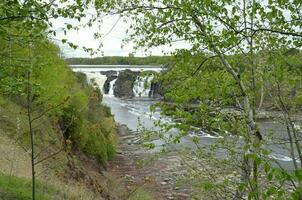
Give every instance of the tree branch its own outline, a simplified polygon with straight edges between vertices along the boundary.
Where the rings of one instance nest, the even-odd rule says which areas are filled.
[[[65,104],[68,99],[63,102],[57,105],[46,110],[36,117],[31,120],[31,122],[35,122],[33,121],[37,120],[42,117],[48,112],[57,108],[64,104]]]
[[[264,32],[277,33],[283,35],[293,36],[298,37],[302,37],[302,33],[289,32],[280,30],[276,30],[267,28],[263,28],[255,29],[247,28],[249,29],[256,34],[258,32]]]
[[[204,59],[197,68],[192,74],[192,76],[195,76],[196,74],[206,62],[207,61],[212,58],[217,57],[216,54],[215,56],[211,56]]]
[[[40,160],[35,162],[34,165],[38,165],[38,164],[43,162],[48,159],[57,155],[62,152],[63,148],[60,149],[56,152],[52,154],[47,156]]]

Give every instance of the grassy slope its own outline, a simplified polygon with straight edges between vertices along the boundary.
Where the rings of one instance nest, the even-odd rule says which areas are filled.
[[[19,199],[23,200],[30,199],[31,195],[31,171],[29,150],[27,146],[26,119],[24,108],[0,96],[0,180],[0,199]],[[69,159],[74,159],[79,168],[81,165],[81,161],[69,157],[67,152],[64,151],[40,165],[37,166],[38,183],[38,199],[95,199],[93,198],[103,199],[100,195],[96,194],[84,184],[76,181],[67,181],[61,177],[68,169],[67,164]],[[39,136],[36,137],[41,145],[47,145],[47,151],[41,154],[45,155],[49,154],[61,146],[61,137],[51,123],[49,123],[42,118],[38,125],[48,133],[44,135],[43,142]],[[38,151],[42,149],[37,145]]]
[[[46,110],[51,110],[34,122],[35,146],[37,156],[36,161],[43,159],[62,149],[58,154],[37,165],[37,177],[46,188],[53,186],[61,191],[61,198],[54,197],[51,199],[101,199],[100,194],[96,186],[89,184],[93,178],[85,176],[84,163],[73,154],[75,149],[79,152],[88,156],[92,156],[92,160],[104,163],[114,155],[115,135],[115,124],[109,109],[101,104],[101,96],[92,87],[87,85],[84,77],[75,75],[58,56],[58,48],[44,40],[35,44],[33,51],[36,58],[32,74],[33,83],[39,86],[34,90],[33,117],[39,116]],[[26,106],[26,99],[23,92],[26,81],[22,79],[27,72],[17,62],[15,67],[0,68],[0,163],[0,175],[4,183],[8,182],[8,176],[11,176],[11,182],[16,182],[16,188],[9,187],[5,184],[0,185],[0,194],[8,194],[13,198],[22,199],[19,195],[23,195],[25,199],[27,194],[20,192],[25,189],[17,182],[29,182],[31,177],[29,139]],[[12,57],[27,59],[26,50],[20,45],[20,50],[13,52]],[[22,83],[18,89],[15,85],[16,79]],[[71,146],[66,145],[65,139],[71,140]],[[1,61],[5,64],[7,58],[3,57]],[[62,105],[52,110],[57,105]]]
[[[30,157],[26,140],[28,137],[25,130],[27,129],[26,118],[24,108],[13,102],[0,96],[0,155],[2,155],[0,158],[0,199],[12,200],[17,199],[26,200],[31,198],[31,174]],[[87,184],[85,179],[82,179],[76,175],[69,176],[69,174],[79,174],[84,173],[89,176],[99,180],[94,183],[101,185],[101,190],[110,195],[112,199],[118,199],[126,193],[109,173],[104,176],[98,173],[98,166],[94,171],[89,163],[89,157],[79,158],[74,154],[71,156],[65,151],[57,155],[52,159],[48,160],[37,167],[38,174],[38,179],[37,196],[39,200],[50,199],[72,199],[76,200],[103,199],[103,195],[96,193],[93,186]],[[37,123],[44,130],[50,130],[44,135],[43,140],[38,143],[47,145],[50,152],[43,153],[46,155],[61,146],[60,142],[63,138],[57,131],[53,124],[48,122],[49,118],[45,118]],[[138,190],[128,198],[134,200],[153,200],[152,196],[147,192],[143,190]],[[72,162],[72,168],[68,167]],[[37,140],[41,137],[37,135]]]
[[[12,200],[16,199],[21,200],[30,200],[31,198],[31,183],[28,179],[15,177],[16,176],[1,175],[0,178],[0,186],[1,190],[0,197],[7,200]],[[37,193],[37,199],[41,200],[45,200],[57,198],[62,198],[60,197],[64,194],[60,194],[61,192],[53,187],[44,185],[39,182],[38,182],[36,187]]]

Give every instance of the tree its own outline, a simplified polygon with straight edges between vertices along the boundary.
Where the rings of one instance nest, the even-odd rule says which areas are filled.
[[[1,51],[1,57],[9,56],[9,60],[3,59],[0,70],[1,82],[6,87],[2,91],[6,94],[16,95],[26,105],[27,111],[31,151],[32,181],[32,199],[35,200],[35,165],[42,161],[36,161],[35,142],[33,122],[39,118],[44,116],[49,111],[58,107],[58,105],[53,105],[52,107],[44,108],[46,112],[39,116],[33,116],[33,107],[37,105],[35,99],[39,94],[41,88],[39,83],[35,82],[31,73],[39,71],[33,67],[43,66],[43,61],[38,64],[39,58],[33,56],[33,52],[36,51],[39,45],[44,45],[49,46],[48,38],[51,38],[51,35],[56,35],[56,30],[52,30],[52,20],[59,18],[67,18],[81,20],[85,15],[84,11],[89,7],[90,1],[75,1],[75,2],[51,0],[52,1],[34,0],[19,1],[17,0],[6,0],[0,2],[0,40],[4,41],[4,44],[8,44],[8,48]],[[75,25],[67,24],[64,28],[65,35],[67,30],[73,29]],[[69,41],[69,46],[75,48],[78,47]],[[64,38],[63,43],[68,42]],[[66,101],[62,101],[59,105],[61,105]],[[91,49],[85,48],[88,52]]]
[[[280,68],[275,64],[270,63],[271,57],[266,60],[258,58],[263,51],[280,52],[290,48],[300,48],[302,36],[301,9],[302,4],[298,1],[287,2],[283,1],[271,1],[265,2],[253,0],[247,0],[237,1],[233,0],[211,1],[177,1],[160,1],[150,0],[148,1],[125,1],[103,2],[97,6],[100,12],[108,12],[131,18],[133,23],[130,27],[130,36],[127,41],[134,40],[138,46],[147,48],[162,45],[170,45],[178,41],[184,41],[191,45],[190,55],[199,58],[200,66],[192,65],[188,67],[193,75],[197,74],[200,69],[203,73],[211,71],[205,75],[199,75],[209,81],[209,76],[215,75],[214,79],[222,75],[226,78],[225,81],[220,80],[216,86],[224,88],[231,93],[231,98],[222,96],[227,98],[217,102],[207,97],[198,102],[202,113],[210,115],[210,110],[221,109],[215,113],[214,119],[242,125],[238,134],[243,137],[244,144],[242,148],[241,175],[241,181],[236,185],[237,189],[233,195],[234,199],[240,199],[247,193],[251,198],[260,199],[265,190],[259,192],[259,173],[264,163],[261,159],[265,153],[263,147],[263,139],[266,134],[259,131],[257,119],[262,102],[261,98],[264,88],[268,85],[267,80],[275,82],[273,75],[266,77],[267,70],[274,71]],[[231,118],[221,111],[231,103],[238,108],[240,115]],[[179,117],[185,117],[183,105],[191,97],[186,96],[179,100],[180,105],[176,106],[179,112],[174,114]],[[209,69],[205,70],[203,65],[213,59],[220,62],[217,70],[213,72]],[[301,190],[301,179],[296,177],[299,183],[295,190]],[[299,152],[300,143],[296,141],[295,150]],[[285,116],[284,120],[289,124],[290,118]],[[189,81],[194,78],[183,75]],[[292,124],[291,129],[295,136],[295,129]],[[230,92],[226,85],[232,85]],[[283,106],[279,97],[279,103],[283,108],[288,106]],[[188,95],[193,95],[186,91],[181,91]],[[301,172],[301,168],[296,171],[297,175]],[[224,92],[220,90],[214,88],[217,92]],[[222,130],[231,131],[227,128],[223,128]],[[209,106],[209,100],[214,104]],[[208,95],[213,91],[206,91]],[[278,71],[284,75],[284,71]],[[296,94],[295,99],[300,98]],[[173,101],[177,98],[172,96]],[[294,163],[296,158],[292,157]],[[282,171],[287,175],[287,171]],[[189,55],[185,53],[180,55]],[[270,187],[267,191],[271,191]]]

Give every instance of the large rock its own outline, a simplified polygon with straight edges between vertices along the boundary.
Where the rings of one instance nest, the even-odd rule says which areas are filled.
[[[133,89],[134,83],[136,79],[140,72],[135,72],[127,69],[125,70],[120,72],[115,83],[114,94],[115,97],[124,98],[133,98],[134,96]]]
[[[108,77],[113,76],[117,76],[118,75],[117,71],[111,70],[107,71],[103,71],[99,72],[103,75],[106,75]]]
[[[149,97],[155,98],[159,98],[163,97],[163,91],[161,86],[159,82],[152,82],[150,87]]]

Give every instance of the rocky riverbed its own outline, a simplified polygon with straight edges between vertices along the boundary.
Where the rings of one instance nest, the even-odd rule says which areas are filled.
[[[107,168],[109,173],[118,179],[122,184],[126,190],[128,195],[130,195],[139,189],[143,189],[151,193],[156,200],[172,199],[177,200],[183,200],[190,199],[190,193],[191,189],[186,185],[182,184],[180,185],[177,180],[182,174],[180,158],[174,153],[166,153],[157,158],[156,154],[146,151],[141,145],[141,139],[137,133],[128,129],[125,125],[118,125],[119,140],[118,153],[115,159],[109,163]]]

